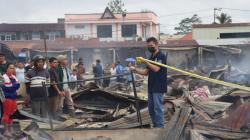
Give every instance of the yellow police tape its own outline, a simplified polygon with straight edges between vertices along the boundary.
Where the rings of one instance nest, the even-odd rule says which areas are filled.
[[[173,67],[168,65],[162,64],[161,63],[149,60],[142,57],[137,57],[136,59],[136,63],[139,64],[143,61],[146,61],[153,64],[167,68],[184,74],[189,76],[193,77],[206,81],[213,83],[222,85],[234,88],[237,88],[243,90],[250,91],[250,87],[248,87],[232,83],[219,80],[210,78],[189,72]]]

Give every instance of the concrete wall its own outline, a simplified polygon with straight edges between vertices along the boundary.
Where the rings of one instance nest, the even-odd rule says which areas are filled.
[[[65,27],[66,33],[66,37],[69,38],[85,38],[87,39],[88,37],[92,37],[91,30],[91,25],[89,24],[66,24]],[[83,26],[83,28],[78,28],[75,26]]]
[[[180,68],[185,68],[186,60],[187,62],[185,55],[186,54],[188,54],[189,57],[191,57],[191,59],[195,66],[196,64],[197,66],[197,60],[198,56],[197,49],[193,49],[189,50],[162,50],[162,52],[167,53],[167,61],[168,65]]]

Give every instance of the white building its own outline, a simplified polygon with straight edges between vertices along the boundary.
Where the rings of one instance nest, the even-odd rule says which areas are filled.
[[[104,13],[87,14],[65,14],[65,33],[67,38],[80,38],[84,39],[97,38],[104,41],[117,41],[130,40],[134,40],[139,38],[144,39],[151,36],[158,36],[157,17],[156,13],[150,12],[136,12],[126,13],[120,14],[112,13],[109,8],[106,8]]]
[[[225,39],[229,39],[242,38],[240,39],[246,38],[250,38],[250,23],[232,23],[230,24],[199,24],[193,25],[193,39],[198,40],[208,40]]]

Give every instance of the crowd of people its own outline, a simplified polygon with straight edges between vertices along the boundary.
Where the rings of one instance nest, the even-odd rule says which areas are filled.
[[[27,61],[26,63],[20,62],[15,63],[15,64],[7,62],[4,54],[0,52],[0,73],[2,78],[1,84],[1,88],[2,94],[1,98],[3,105],[4,114],[2,120],[6,125],[11,123],[10,115],[14,113],[17,107],[16,102],[17,95],[25,96],[25,102],[28,107],[29,105],[33,114],[45,118],[49,115],[54,119],[58,119],[58,114],[63,113],[67,113],[71,116],[75,115],[72,97],[71,96],[73,90],[79,87],[83,87],[85,83],[84,81],[86,75],[86,71],[83,62],[82,58],[79,59],[78,64],[72,64],[70,68],[68,66],[68,60],[66,55],[60,55],[56,57],[52,57],[48,59],[48,64],[46,64],[46,58],[41,55],[37,55],[33,57],[33,59]],[[132,63],[128,63],[127,67],[122,66],[119,61],[111,65],[105,64],[103,68],[100,60],[96,59],[96,64],[93,64],[93,74],[95,78],[104,76],[115,75],[125,73],[129,73],[129,67],[132,66]],[[126,82],[128,83],[132,81],[130,74],[126,76],[121,76],[102,79],[98,79],[94,81],[98,86],[107,87],[114,81],[117,82]],[[80,81],[82,82],[71,83],[67,83],[71,81]]]
[[[25,95],[25,104],[31,107],[32,114],[45,118],[49,115],[54,119],[58,119],[58,114],[65,113],[69,114],[71,116],[75,116],[75,111],[72,98],[72,90],[78,87],[84,86],[84,82],[86,70],[85,70],[82,58],[79,59],[78,64],[68,67],[68,60],[66,55],[60,55],[56,57],[52,57],[48,59],[48,63],[46,63],[46,58],[41,55],[34,56],[32,60],[27,61],[26,63],[18,62],[14,64],[6,61],[5,54],[0,53],[0,97],[3,108],[3,113],[2,122],[5,128],[5,134],[9,135],[13,132],[10,126],[11,126],[12,120],[10,116],[16,111],[17,107],[16,100],[18,95],[16,94]],[[132,71],[139,74],[149,76],[148,83],[148,89],[149,111],[154,127],[164,128],[163,97],[166,90],[166,69],[144,61],[142,62],[146,65],[146,69],[142,70],[134,67],[134,63],[128,62],[126,67],[124,66],[118,61],[112,65],[106,64],[102,67],[101,60],[97,59],[95,64],[92,65],[94,78],[96,78],[95,82],[98,86],[107,87],[114,81],[116,82],[131,83],[132,79],[131,75],[119,76],[101,79],[102,76],[117,75],[124,73],[128,73]],[[166,56],[159,51],[158,42],[156,38],[149,38],[147,41],[148,45],[148,49],[151,54],[150,60],[166,64]],[[69,81],[77,81],[75,85],[74,83]]]
[[[108,87],[109,86],[111,82],[126,83],[128,84],[132,82],[132,78],[130,74],[129,76],[130,71],[129,67],[133,66],[132,62],[126,62],[128,63],[127,66],[123,66],[120,62],[121,61],[116,61],[118,62],[111,64],[113,65],[107,64],[105,64],[103,69],[101,62],[99,59],[97,59],[95,64],[92,65],[93,69],[93,73],[95,78],[105,76],[107,76],[112,75],[110,76],[121,75],[119,76],[108,78],[104,78],[103,80],[99,79],[95,80],[95,83],[100,86],[104,87]],[[124,76],[121,74],[125,74]]]
[[[54,57],[49,58],[48,63],[48,68],[45,67],[46,61],[45,57],[41,55],[37,55],[31,60],[30,60],[25,64],[21,62],[13,63],[6,62],[5,55],[6,54],[0,53],[0,84],[1,86],[0,91],[1,95],[0,97],[3,108],[3,112],[2,123],[4,124],[5,130],[4,134],[8,136],[13,132],[11,127],[12,121],[10,116],[14,114],[17,108],[16,100],[18,94],[25,96],[25,104],[31,108],[32,114],[45,118],[49,115],[54,119],[58,119],[58,114],[62,113],[66,113],[71,116],[75,116],[75,112],[71,95],[72,93],[70,85],[68,82],[78,80],[77,78],[78,74],[75,70],[71,71],[68,67],[68,61],[67,56],[61,55]],[[75,68],[79,70],[79,74],[84,73],[83,63],[76,66]]]

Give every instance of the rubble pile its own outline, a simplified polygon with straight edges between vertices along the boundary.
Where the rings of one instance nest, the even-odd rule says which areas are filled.
[[[173,92],[180,92],[174,96],[165,96],[164,104],[165,112],[165,127],[163,130],[159,130],[159,134],[162,140],[222,140],[226,139],[235,140],[246,140],[250,138],[250,92],[234,89],[224,95],[215,96],[217,94],[209,90],[213,88],[213,84],[208,86],[204,83],[184,76],[179,76],[179,78],[175,78],[171,85],[173,89],[179,89]],[[151,122],[148,111],[146,99],[137,99],[128,94],[120,94],[118,92],[101,88],[92,83],[86,85],[83,89],[76,93],[72,96],[77,110],[76,116],[73,118],[66,115],[60,115],[61,120],[52,120],[54,128],[53,133],[67,131],[79,132],[83,129],[99,129],[103,130],[116,129],[131,129],[131,131],[141,128],[147,129],[151,127]],[[30,125],[24,129],[20,130],[18,134],[14,139],[20,140],[29,137],[29,139],[41,139],[48,140],[53,139],[49,129],[50,127],[50,121],[48,118],[44,119],[29,113],[22,108],[19,112],[19,118],[22,117],[26,120],[35,120],[39,123],[37,124],[33,121],[29,121]],[[142,122],[138,122],[138,115],[136,111],[136,101],[139,102],[140,113]],[[43,129],[39,129],[39,125],[43,127]],[[47,131],[44,131],[44,125]]]
[[[166,99],[165,108],[165,112],[166,122],[162,138],[162,140],[201,140],[214,139],[218,140],[231,139],[237,140],[242,139],[246,140],[250,138],[250,103],[249,96],[245,98],[240,98],[236,100],[230,100],[230,102],[218,101],[227,96],[229,96],[234,98],[238,98],[240,96],[229,95],[221,96],[221,99],[215,100],[208,100],[206,101],[198,100],[190,96],[186,98],[178,99]],[[133,115],[126,116],[116,121],[109,123],[106,127],[113,128],[132,128],[140,126],[136,118],[136,114],[131,114]],[[141,110],[143,125],[150,124],[150,119],[146,108]]]
[[[13,126],[15,129],[13,134],[11,135],[13,136],[4,136],[0,134],[0,139],[3,140],[53,140],[53,137],[48,133],[44,130],[39,128],[38,124],[34,121],[33,121],[23,129],[21,129],[21,127],[19,123],[13,124]]]
[[[167,139],[176,140],[204,140],[211,139],[222,140],[226,139],[235,140],[244,139],[246,140],[250,138],[250,110],[250,94],[245,91],[235,91],[235,92],[220,97],[215,100],[207,100],[202,97],[198,99],[195,98],[190,95],[190,96],[183,98],[183,102],[177,105],[175,100],[169,100],[168,102],[174,104],[174,108],[175,112],[171,117],[170,121],[166,123],[166,127],[163,136],[163,140],[169,140]]]

